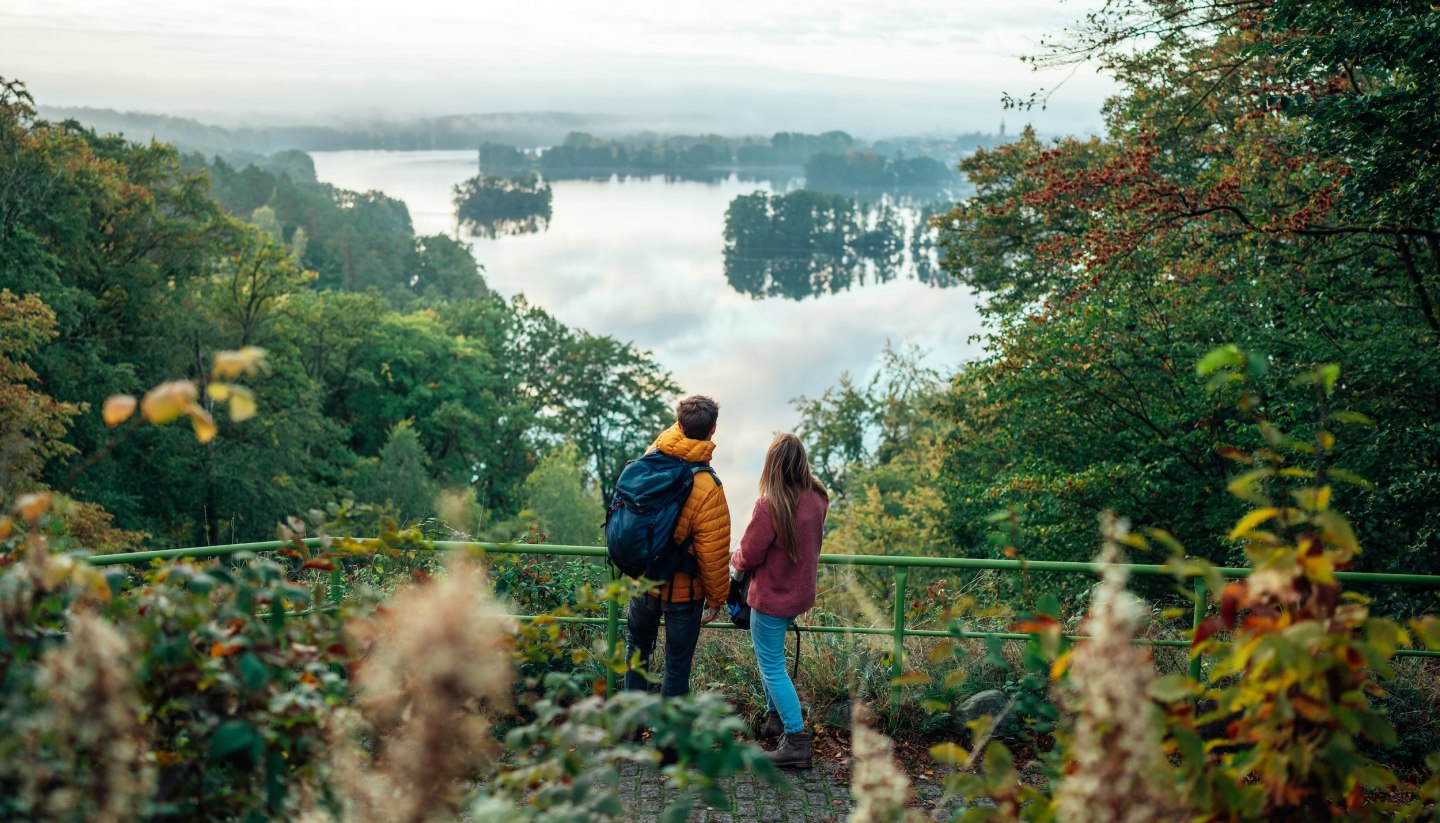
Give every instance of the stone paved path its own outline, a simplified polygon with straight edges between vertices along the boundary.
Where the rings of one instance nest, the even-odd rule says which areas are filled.
[[[734,776],[722,784],[733,805],[730,809],[709,808],[698,804],[689,817],[690,823],[827,823],[847,820],[852,810],[852,802],[848,784],[835,766],[821,763],[814,769],[782,772],[786,785],[777,789],[749,775]],[[630,763],[622,765],[620,776],[620,795],[635,817],[636,823],[657,821],[661,812],[680,796],[678,790],[651,767]],[[939,786],[932,783],[916,786],[921,809],[933,820],[950,820],[956,810],[965,805],[957,798],[946,798]]]

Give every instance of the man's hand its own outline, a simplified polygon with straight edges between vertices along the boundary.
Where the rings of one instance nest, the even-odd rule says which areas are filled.
[[[720,618],[721,614],[721,609],[717,606],[715,607],[711,607],[702,619],[702,625],[708,624]]]

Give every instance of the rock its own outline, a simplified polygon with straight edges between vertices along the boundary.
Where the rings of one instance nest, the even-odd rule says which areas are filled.
[[[840,699],[831,703],[826,710],[824,720],[826,726],[839,729],[851,729],[852,703],[847,699]]]
[[[1002,723],[1006,720],[1005,715],[1010,705],[1010,698],[1004,693],[998,690],[986,690],[973,695],[964,701],[956,710],[956,715],[961,724],[968,723],[981,717],[988,716],[994,721]]]

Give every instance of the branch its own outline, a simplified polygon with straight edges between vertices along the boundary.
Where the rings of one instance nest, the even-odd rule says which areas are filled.
[[[1406,237],[1397,233],[1396,238],[1399,255],[1404,265],[1406,272],[1415,288],[1422,312],[1433,333],[1440,338],[1440,321],[1437,317],[1428,292],[1417,268]]]

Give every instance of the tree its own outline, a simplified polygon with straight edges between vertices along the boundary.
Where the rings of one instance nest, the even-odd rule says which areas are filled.
[[[526,478],[524,486],[525,507],[538,517],[548,542],[561,545],[598,545],[603,543],[602,529],[604,507],[594,482],[588,475],[577,447],[567,443],[552,450],[541,457],[533,472]]]
[[[481,297],[488,293],[488,288],[469,245],[442,234],[417,238],[418,264],[412,289],[422,299],[460,301]]]
[[[547,313],[518,297],[512,306],[514,326],[509,330],[510,358],[516,386],[536,410],[536,422],[541,429],[557,440],[573,442],[593,469],[606,499],[626,461],[638,456],[658,433],[673,422],[672,398],[680,391],[669,374],[646,353],[615,339],[565,327]]]
[[[481,174],[455,186],[453,200],[458,221],[471,232],[486,237],[541,232],[547,227],[552,213],[552,192],[550,186],[533,173],[527,173],[512,178],[498,177]]]
[[[45,461],[72,456],[76,450],[63,439],[70,421],[82,409],[74,404],[60,403],[32,386],[37,376],[24,359],[56,335],[54,313],[33,294],[21,298],[7,289],[0,289],[0,498],[11,500],[39,489]]]
[[[1216,452],[1235,433],[1235,415],[1188,378],[1190,365],[1223,340],[1263,354],[1256,363],[1342,363],[1349,403],[1384,425],[1349,441],[1339,459],[1376,483],[1374,493],[1351,488],[1342,504],[1363,514],[1371,539],[1404,548],[1367,562],[1395,569],[1440,557],[1434,531],[1409,503],[1416,493],[1436,493],[1440,453],[1430,432],[1440,390],[1431,362],[1436,341],[1431,274],[1440,257],[1428,244],[1436,212],[1423,193],[1382,181],[1357,144],[1340,141],[1363,123],[1357,94],[1379,107],[1395,103],[1397,126],[1372,122],[1378,144],[1408,146],[1407,174],[1425,180],[1424,158],[1437,159],[1401,112],[1418,99],[1403,87],[1432,68],[1407,68],[1414,54],[1386,37],[1411,24],[1422,44],[1435,32],[1435,15],[1411,9],[1328,5],[1314,16],[1297,4],[1115,3],[1091,18],[1057,56],[1095,56],[1115,74],[1123,91],[1107,105],[1105,136],[1044,145],[1033,135],[963,162],[977,193],[937,220],[949,276],[987,293],[993,329],[989,357],[957,382],[950,420],[984,434],[957,444],[947,463],[947,500],[956,530],[972,536],[986,513],[1006,505],[1026,516],[1035,555],[1073,558],[1098,508],[1113,507],[1139,522],[1173,528],[1192,551],[1237,562],[1218,535],[1239,510],[1214,498],[1230,470]],[[1277,426],[1302,420],[1305,400],[1294,388],[1274,381],[1265,398]],[[1327,47],[1364,54],[1357,92]],[[1312,82],[1328,61],[1340,79],[1329,85]],[[995,466],[987,476],[966,474],[972,465]],[[1299,102],[1286,96],[1301,87],[1309,90]]]
[[[404,420],[392,427],[385,443],[377,457],[361,467],[356,483],[356,492],[358,499],[382,505],[393,512],[397,520],[403,523],[412,523],[435,512],[440,486],[432,479],[428,464],[428,457],[410,421]]]

